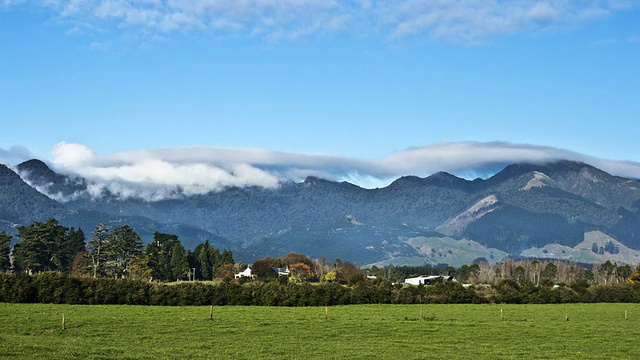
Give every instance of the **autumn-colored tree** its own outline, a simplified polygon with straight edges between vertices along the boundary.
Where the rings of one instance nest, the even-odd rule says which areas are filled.
[[[233,278],[235,274],[236,270],[236,269],[235,265],[231,263],[227,263],[219,267],[215,270],[215,276],[219,278]],[[253,268],[252,270],[252,274],[255,274]]]
[[[352,280],[360,277],[364,277],[365,273],[361,268],[352,263],[347,261],[342,264],[336,271],[336,281],[343,283],[348,283]]]
[[[636,284],[640,283],[640,263],[638,266],[637,264],[636,270],[631,274],[627,280],[628,283],[632,283]]]
[[[260,260],[263,260],[267,262],[271,267],[277,267],[279,268],[288,266],[279,258],[274,257],[270,256],[269,256],[262,259]]]
[[[296,279],[305,280],[312,276],[312,272],[310,266],[304,263],[297,263],[289,265],[289,269],[292,277]]]
[[[310,269],[314,272],[315,262],[310,258],[305,255],[298,253],[294,252],[290,252],[282,256],[280,259],[285,265],[290,267],[293,264],[302,263],[308,265]]]
[[[256,278],[258,280],[265,280],[272,279],[277,277],[277,273],[273,272],[271,264],[266,260],[262,259],[254,262],[252,268],[252,273]]]
[[[90,276],[93,272],[93,264],[91,256],[88,252],[82,251],[77,253],[75,257],[72,265],[71,274],[75,276]]]

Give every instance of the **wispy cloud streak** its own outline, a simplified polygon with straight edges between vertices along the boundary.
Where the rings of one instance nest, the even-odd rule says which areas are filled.
[[[326,33],[349,33],[359,35],[380,35],[389,39],[400,39],[426,36],[432,39],[465,43],[478,43],[495,36],[534,30],[568,23],[573,24],[608,17],[638,6],[637,2],[618,0],[581,0],[577,1],[555,0],[540,1],[536,0],[497,1],[477,0],[400,0],[396,1],[368,0],[338,1],[334,0],[135,0],[42,0],[31,2],[16,0],[2,0],[0,6],[8,7],[34,3],[51,11],[74,29],[82,28],[88,30],[111,28],[121,32],[134,32],[150,38],[176,33],[201,33],[220,37],[229,36],[244,36],[274,39],[296,39]]]

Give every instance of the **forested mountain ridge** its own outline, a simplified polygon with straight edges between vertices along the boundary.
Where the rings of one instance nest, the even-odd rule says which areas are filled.
[[[13,170],[4,165],[0,164],[0,220],[3,228],[15,223],[27,223],[36,219],[42,219],[61,215],[64,210],[63,206],[25,183]]]
[[[80,219],[108,216],[123,221],[135,221],[138,227],[162,227],[156,230],[178,234],[188,247],[207,237],[220,248],[231,248],[240,260],[251,261],[266,256],[279,256],[290,251],[299,251],[313,257],[334,256],[361,264],[380,262],[415,263],[422,261],[456,263],[462,248],[456,241],[464,238],[478,243],[473,250],[484,249],[486,259],[506,253],[519,257],[525,250],[553,244],[571,248],[585,240],[585,233],[598,231],[631,249],[640,249],[640,181],[611,175],[584,163],[565,161],[543,164],[513,164],[488,179],[467,180],[442,172],[424,178],[409,176],[400,178],[384,188],[365,189],[346,182],[334,182],[310,176],[301,183],[285,182],[275,189],[255,187],[233,187],[205,194],[151,202],[138,199],[121,200],[107,193],[95,200],[86,194],[87,180],[58,175],[40,161],[32,160],[17,166],[18,171],[27,182],[54,197],[66,196],[64,204],[43,198],[33,206],[44,214],[66,212],[60,223],[77,227]],[[0,196],[23,194],[28,198],[41,196],[26,191],[25,184],[16,184],[14,188],[1,188]],[[6,207],[1,210],[17,219],[28,219],[39,211]],[[150,234],[140,233],[146,240]]]
[[[66,176],[53,172],[46,164],[39,160],[30,160],[17,166],[15,171],[0,163],[0,231],[4,231],[8,234],[16,234],[16,229],[18,225],[27,226],[36,221],[43,222],[50,218],[57,218],[62,225],[85,229],[89,233],[101,220],[111,226],[127,224],[135,228],[145,241],[149,241],[155,231],[180,234],[184,238],[183,243],[191,249],[206,239],[219,248],[233,248],[233,244],[229,243],[225,238],[193,226],[177,223],[160,223],[149,218],[135,214],[131,215],[103,212],[98,203],[88,208],[69,206],[65,203],[54,199],[82,198],[91,199],[86,192],[86,180]]]

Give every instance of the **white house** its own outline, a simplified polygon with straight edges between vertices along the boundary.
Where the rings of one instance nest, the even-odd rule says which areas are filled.
[[[251,269],[248,265],[247,268],[243,271],[235,275],[235,279],[237,279],[245,277],[251,279],[255,278],[253,277]]]
[[[289,276],[290,274],[288,267],[282,268],[274,267],[270,268],[279,275],[277,276]]]
[[[418,277],[410,278],[405,279],[405,284],[416,285],[430,285],[436,281],[456,281],[452,276],[434,275],[426,276],[428,275],[423,275]]]

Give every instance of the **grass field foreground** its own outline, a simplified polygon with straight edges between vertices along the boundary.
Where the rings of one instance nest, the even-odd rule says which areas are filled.
[[[327,320],[324,307],[213,307],[213,320],[209,320],[209,307],[154,307],[150,306],[15,304],[0,303],[0,358],[15,359],[328,359],[582,359],[640,359],[640,348],[634,342],[640,335],[640,305],[630,304],[497,305],[358,305],[329,307]],[[63,312],[65,317],[65,330],[61,330]]]

